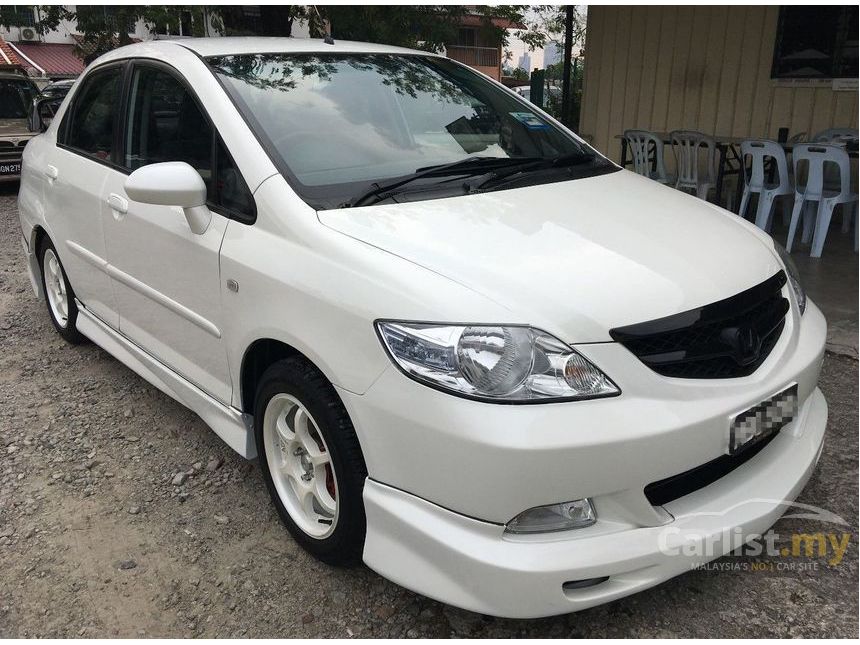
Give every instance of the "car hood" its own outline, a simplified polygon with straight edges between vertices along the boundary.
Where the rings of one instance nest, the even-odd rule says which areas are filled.
[[[450,278],[499,303],[512,312],[512,320],[492,322],[527,322],[556,334],[571,343],[608,341],[611,328],[671,315],[723,299],[764,281],[782,268],[770,245],[752,226],[726,211],[625,170],[600,176],[509,190],[408,203],[319,211],[322,224]]]

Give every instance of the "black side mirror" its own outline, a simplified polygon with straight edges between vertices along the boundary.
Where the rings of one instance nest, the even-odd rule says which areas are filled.
[[[28,118],[28,127],[31,132],[43,132],[47,130],[62,101],[62,98],[52,97],[39,97],[33,100]]]

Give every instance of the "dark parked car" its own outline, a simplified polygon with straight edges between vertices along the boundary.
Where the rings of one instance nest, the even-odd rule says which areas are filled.
[[[21,168],[21,159],[24,147],[33,135],[28,128],[28,112],[31,104],[38,93],[38,89],[31,79],[23,75],[15,73],[0,73],[0,182],[19,180]]]
[[[40,97],[60,98],[61,99],[65,97],[75,83],[75,79],[67,79],[63,80],[55,81],[46,86],[41,90]]]

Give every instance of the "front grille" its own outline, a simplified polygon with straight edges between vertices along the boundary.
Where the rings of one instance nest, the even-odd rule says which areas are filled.
[[[13,162],[20,161],[22,157],[24,149],[29,139],[23,139],[16,144],[11,141],[4,140],[0,140],[0,162]]]
[[[781,294],[787,278],[781,270],[771,278],[760,284],[729,298],[698,308],[663,318],[610,330],[611,338],[624,346],[655,372],[668,377],[699,379],[737,378],[750,375],[764,362],[778,341],[785,324],[785,316],[789,309],[788,300]]]

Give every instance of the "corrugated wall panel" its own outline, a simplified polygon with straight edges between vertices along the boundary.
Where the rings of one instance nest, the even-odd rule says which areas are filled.
[[[790,133],[814,133],[829,127],[858,126],[858,91],[834,91],[828,87],[791,87],[771,81],[770,74],[778,15],[777,6],[589,6],[588,13],[585,83],[579,132],[593,138],[596,147],[618,160],[621,148],[615,136],[627,128],[644,128],[653,130],[696,129],[719,135],[776,137],[779,127],[790,127]]]
[[[722,81],[723,59],[725,53],[726,31],[728,11],[728,7],[712,6],[702,8],[707,14],[708,35],[706,43],[706,54],[703,81],[706,90],[700,93],[699,117],[699,127],[710,132],[716,132],[718,104],[712,97],[720,95],[720,86]]]

